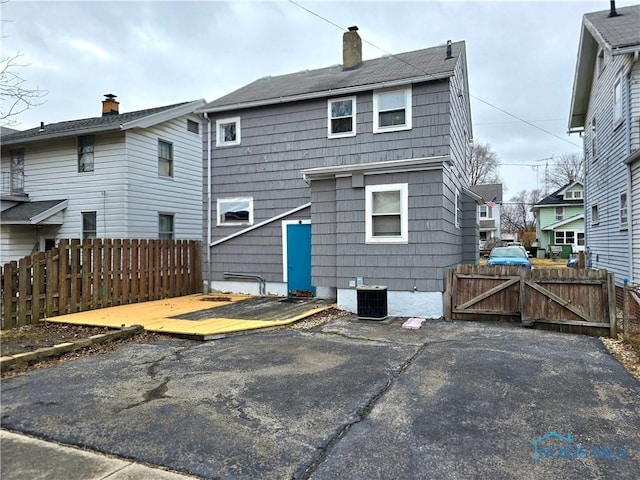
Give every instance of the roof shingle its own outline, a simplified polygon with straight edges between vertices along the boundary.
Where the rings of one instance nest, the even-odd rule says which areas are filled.
[[[614,49],[636,45],[640,45],[640,5],[625,7],[615,9],[619,15],[614,17],[609,17],[610,10],[599,11],[585,14],[585,19],[589,21],[600,34],[610,47]]]

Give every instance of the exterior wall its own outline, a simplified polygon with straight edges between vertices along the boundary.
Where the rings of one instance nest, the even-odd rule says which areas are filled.
[[[637,86],[631,88],[630,84],[637,83],[640,79],[637,66],[633,70],[631,78],[627,77],[624,84],[622,102],[623,108],[622,123],[615,126],[613,118],[613,90],[615,82],[621,72],[629,72],[632,56],[628,55],[607,56],[608,62],[601,74],[594,70],[594,78],[585,125],[585,162],[586,169],[585,192],[585,220],[588,266],[601,269],[606,269],[615,274],[616,283],[620,284],[624,276],[629,276],[629,233],[627,229],[622,229],[619,221],[620,193],[627,191],[626,167],[623,162],[628,155],[639,147],[636,133],[632,143],[632,131],[638,128],[639,110],[630,111],[629,105],[638,106],[637,97],[630,99],[630,93],[637,95]],[[596,117],[597,151],[597,159],[593,157],[591,122]],[[594,223],[592,217],[592,208],[597,205],[599,221]]]
[[[174,213],[175,239],[201,239],[202,226],[201,211],[202,206],[201,175],[202,170],[201,135],[188,132],[186,126],[187,115],[149,128],[99,134],[94,135],[94,172],[77,172],[77,136],[12,147],[25,149],[25,174],[24,189],[31,201],[67,199],[68,205],[63,214],[63,226],[53,231],[48,229],[47,238],[82,238],[82,212],[96,211],[97,215],[97,236],[111,238],[158,238],[158,213]],[[3,230],[1,262],[12,260],[31,253],[33,245],[44,238],[43,229],[38,238],[34,236],[27,249],[24,233],[18,235],[15,248],[7,246],[12,241]],[[174,178],[158,177],[158,138],[174,143]],[[10,148],[2,148],[2,170],[8,169],[10,162]],[[190,119],[199,120],[193,114]]]
[[[312,201],[311,190],[302,177],[300,171],[309,168],[446,155],[450,153],[450,111],[449,81],[443,80],[412,86],[412,130],[373,134],[373,91],[356,94],[356,136],[343,138],[327,138],[327,99],[321,99],[210,115],[213,134],[211,154],[212,160],[212,241],[219,240],[237,232],[245,227],[216,227],[216,199],[227,197],[254,197],[254,225]],[[215,119],[240,116],[241,144],[232,146],[215,147]],[[324,257],[314,268],[314,279],[326,286],[332,282],[321,279],[337,266],[320,264],[328,261],[326,252],[321,252]],[[204,145],[204,214],[205,222],[204,235],[207,236],[207,142],[205,138]],[[257,244],[267,246],[275,239],[267,228],[255,232]],[[274,270],[264,267],[268,274],[276,274],[283,260],[273,256]],[[218,278],[221,272],[219,262],[213,259],[212,278]],[[319,228],[329,229],[323,235],[333,235],[326,223],[312,227],[314,236]],[[209,269],[206,250],[203,254],[205,278]],[[220,255],[220,249],[216,246],[210,251],[213,256]],[[314,257],[318,251],[314,243]],[[341,219],[336,217],[339,229]],[[361,207],[364,213],[364,196]],[[332,195],[318,192],[320,196]],[[330,269],[323,272],[320,267]],[[338,271],[337,278],[343,278]]]
[[[124,224],[126,238],[157,238],[159,232],[158,217],[159,213],[174,215],[174,230],[176,239],[202,239],[202,229],[202,176],[201,135],[187,131],[186,124],[186,117],[181,117],[144,129],[134,129],[126,132],[126,147],[128,158],[126,165],[125,215]],[[173,144],[173,157],[174,177],[162,177],[158,175],[158,140],[163,140]],[[198,116],[190,116],[191,120],[198,121]]]
[[[0,265],[13,261],[34,253],[34,248],[38,245],[36,229],[34,227],[25,225],[0,225]]]
[[[479,258],[479,243],[477,240],[479,237],[479,227],[477,210],[478,204],[473,198],[463,194],[462,227],[462,263],[478,264]]]
[[[631,223],[631,239],[632,245],[631,264],[632,270],[630,278],[633,283],[640,284],[640,160],[636,160],[630,167],[630,193],[630,209],[629,211]]]
[[[91,172],[78,173],[76,137],[67,138],[43,142],[25,144],[25,175],[24,188],[31,201],[68,199],[68,206],[64,213],[64,224],[58,233],[57,238],[80,238],[82,234],[82,221],[81,212],[97,211],[97,235],[103,237],[122,237],[126,235],[124,228],[125,215],[123,198],[125,198],[124,177],[126,170],[126,151],[124,147],[124,133],[116,132],[95,136],[94,155],[95,170]],[[9,162],[9,149],[5,150],[2,161],[3,166]]]
[[[450,105],[451,125],[450,133],[451,137],[449,154],[453,162],[453,168],[459,173],[462,178],[467,178],[465,170],[465,160],[470,154],[470,143],[473,137],[468,99],[470,94],[467,84],[466,67],[466,59],[464,50],[458,59],[454,74],[450,79],[449,101]]]

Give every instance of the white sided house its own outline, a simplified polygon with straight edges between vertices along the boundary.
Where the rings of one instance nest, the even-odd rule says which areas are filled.
[[[569,127],[570,132],[580,132],[584,138],[585,181],[584,214],[587,266],[607,270],[615,274],[616,284],[620,287],[626,277],[640,284],[640,240],[638,222],[640,196],[638,159],[640,147],[640,5],[618,8],[611,2],[611,9],[584,14],[582,23],[571,105]]]
[[[461,262],[478,262],[478,197],[467,188],[464,160],[469,151],[472,134],[465,43],[457,42],[362,62],[361,40],[355,26],[343,35],[343,65],[262,78],[202,107],[209,128],[204,150],[205,186],[205,234],[207,238],[203,274],[212,288],[227,291],[289,295],[309,295],[337,299],[338,308],[356,312],[359,293],[375,292],[375,287],[387,287],[388,315],[442,317],[446,270]]]
[[[107,95],[102,104],[102,116],[54,123],[23,131],[3,132],[1,152],[2,177],[0,239],[0,265],[51,248],[61,239],[85,238],[200,239],[202,230],[202,140],[200,118],[194,111],[206,103],[201,100],[119,114],[119,104],[113,95]]]

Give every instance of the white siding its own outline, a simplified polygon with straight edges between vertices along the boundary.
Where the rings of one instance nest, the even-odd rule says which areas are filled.
[[[637,160],[630,166],[631,180],[630,192],[631,190],[630,212],[632,247],[632,271],[631,280],[635,283],[640,283],[640,160]]]
[[[595,68],[585,125],[585,162],[586,170],[585,193],[585,222],[586,246],[590,254],[590,264],[593,268],[606,269],[615,274],[616,283],[621,284],[623,278],[629,275],[630,258],[629,230],[620,228],[620,193],[627,191],[627,171],[624,161],[633,148],[629,141],[631,134],[629,129],[638,128],[629,122],[630,117],[638,113],[630,114],[628,107],[628,96],[623,92],[623,123],[619,125],[615,124],[613,116],[613,89],[616,80],[630,71],[632,56],[628,55],[609,56],[605,69],[599,74]],[[595,160],[592,155],[592,140],[591,121],[596,117],[597,147],[598,154]],[[598,225],[593,225],[591,215],[593,205],[597,205],[599,220]],[[637,77],[631,79],[631,84],[638,81]]]
[[[21,258],[32,253],[37,240],[36,231],[34,227],[26,225],[15,226],[1,225],[0,228],[0,266],[11,261],[16,261]]]
[[[202,236],[202,136],[186,130],[186,115],[146,129],[136,129],[127,132],[127,150],[129,157],[127,169],[128,187],[126,194],[128,237],[133,238],[150,238],[158,236],[158,213],[174,214],[175,239],[192,239],[201,240]],[[166,141],[173,144],[173,177],[162,177],[158,175],[158,140]],[[198,117],[189,117],[196,121]]]

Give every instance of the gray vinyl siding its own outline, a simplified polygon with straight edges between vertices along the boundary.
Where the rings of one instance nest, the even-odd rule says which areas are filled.
[[[460,263],[477,264],[479,257],[479,241],[478,205],[475,199],[463,193],[462,196],[463,203],[462,212],[462,259]]]
[[[449,153],[449,105],[448,82],[442,81],[413,86],[413,126],[412,130],[372,134],[373,92],[365,92],[357,95],[357,136],[332,139],[327,138],[327,99],[322,99],[227,113],[211,118],[215,137],[215,119],[239,115],[241,119],[241,145],[226,147],[212,147],[212,174],[213,210],[218,197],[252,196],[254,200],[254,219],[257,223],[311,201],[310,190],[302,178],[300,171],[308,168],[445,155]],[[213,241],[222,238],[239,229],[230,227],[215,227],[214,220]],[[204,146],[205,170],[207,154],[205,141]]]
[[[349,281],[362,277],[366,283],[384,285],[394,291],[413,290],[414,286],[420,291],[441,291],[443,287],[444,269],[461,261],[462,253],[460,242],[451,242],[452,238],[461,235],[460,229],[451,230],[446,226],[453,221],[453,203],[443,195],[443,171],[427,171],[365,176],[365,185],[408,184],[409,239],[407,244],[366,244],[365,239],[365,188],[353,188],[351,176],[312,183],[313,198],[312,206],[313,230],[313,259],[312,272],[314,286],[349,288]],[[335,182],[335,195],[331,191]]]
[[[211,280],[224,280],[223,272],[230,272],[257,275],[261,275],[268,282],[283,282],[282,233],[282,220],[308,220],[311,216],[308,208],[291,215],[258,228],[222,243],[214,247],[211,266]],[[206,256],[204,260],[205,269],[203,273],[206,277],[209,273]]]
[[[595,71],[588,112],[586,117],[585,156],[587,171],[585,186],[585,220],[586,246],[592,268],[605,269],[615,274],[616,283],[621,284],[623,277],[630,275],[629,266],[630,250],[628,228],[620,229],[620,193],[627,192],[627,168],[623,161],[637,145],[631,145],[630,129],[638,127],[629,123],[631,117],[628,84],[623,90],[623,120],[621,124],[614,124],[613,113],[613,93],[614,83],[621,73],[629,70],[631,55],[609,56],[608,63],[603,71],[599,74]],[[597,158],[594,158],[591,148],[591,122],[595,115],[596,121],[597,143]],[[598,224],[592,224],[592,205],[597,205],[599,220]]]
[[[472,134],[471,119],[468,100],[470,93],[469,94],[464,70],[466,67],[466,61],[462,52],[456,65],[455,71],[455,75],[449,79],[450,81],[451,129],[450,156],[453,162],[453,168],[460,173],[462,177],[466,179],[467,175],[464,168],[465,164],[465,159],[470,153],[469,146],[472,139]]]

